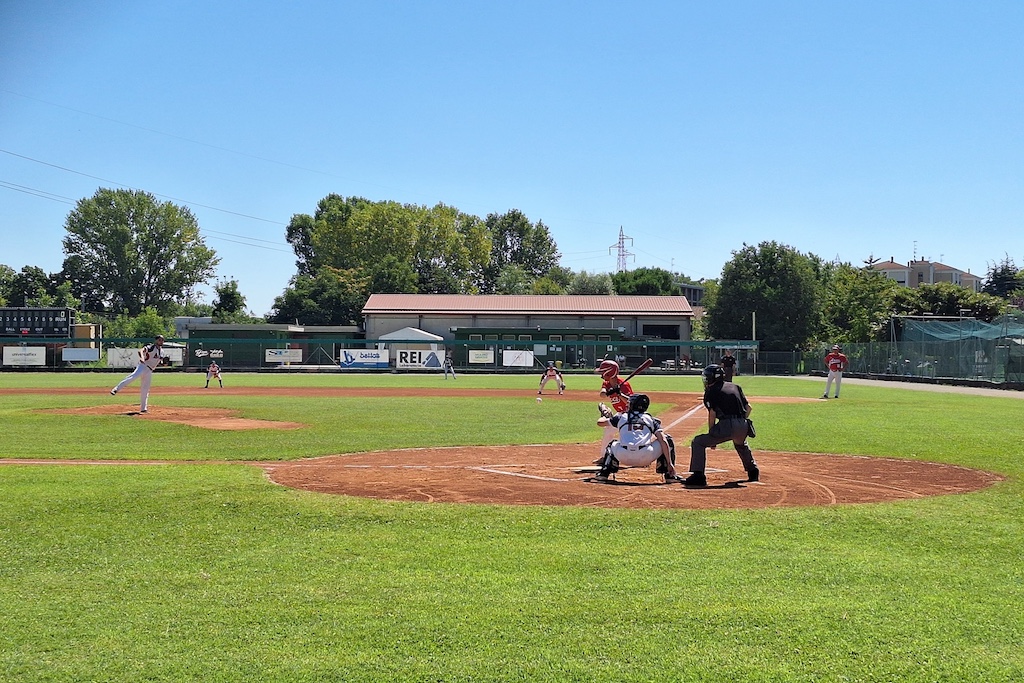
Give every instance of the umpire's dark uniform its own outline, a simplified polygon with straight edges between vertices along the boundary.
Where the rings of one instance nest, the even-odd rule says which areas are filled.
[[[705,390],[703,402],[709,412],[713,412],[717,421],[706,434],[700,434],[693,438],[691,446],[690,472],[703,475],[706,465],[706,451],[707,447],[728,441],[732,441],[750,481],[758,481],[759,471],[750,448],[747,444],[748,426],[747,418],[750,411],[750,406],[740,386],[730,382],[720,381],[711,385]]]

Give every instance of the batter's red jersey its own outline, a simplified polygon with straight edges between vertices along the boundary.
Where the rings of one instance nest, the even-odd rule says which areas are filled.
[[[628,382],[623,382],[620,378],[616,377],[611,380],[603,380],[602,388],[607,393],[608,389],[618,386],[621,391],[609,396],[613,409],[617,412],[621,413],[628,412],[629,406],[629,398],[633,393],[632,389]]]

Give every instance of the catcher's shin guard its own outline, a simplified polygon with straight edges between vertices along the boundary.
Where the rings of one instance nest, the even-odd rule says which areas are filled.
[[[664,454],[658,457],[657,462],[656,472],[660,474],[665,474],[668,470],[668,466],[666,457]],[[675,465],[676,459],[675,447],[674,442],[671,436],[666,434],[665,436],[669,446],[669,457],[673,465]]]
[[[605,449],[605,453],[601,468],[597,476],[604,477],[614,474],[619,470],[620,466],[619,461],[612,454],[612,449],[611,444]]]

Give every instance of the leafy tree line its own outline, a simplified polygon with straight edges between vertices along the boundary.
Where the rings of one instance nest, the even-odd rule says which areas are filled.
[[[109,336],[145,336],[168,331],[173,315],[212,316],[215,322],[299,322],[303,324],[339,325],[360,323],[362,309],[370,293],[677,295],[682,283],[704,285],[706,316],[695,324],[695,338],[744,339],[755,333],[765,349],[802,349],[823,341],[852,342],[884,338],[891,320],[898,315],[958,315],[963,311],[989,321],[1011,303],[1024,304],[1024,274],[1008,256],[990,267],[982,294],[946,284],[905,289],[872,269],[832,263],[774,242],[742,247],[723,268],[720,279],[697,282],[656,267],[617,273],[575,272],[559,265],[560,252],[547,226],[515,210],[480,218],[443,204],[430,207],[331,194],[321,200],[312,215],[296,213],[288,224],[285,235],[296,256],[296,271],[268,315],[260,319],[246,312],[245,298],[234,280],[217,280],[213,305],[197,301],[196,288],[212,280],[220,258],[205,244],[192,211],[140,191],[102,189],[78,202],[66,218],[63,268],[55,274],[30,265],[19,270],[0,264],[0,306],[66,306],[79,310],[81,322],[103,322]]]
[[[908,315],[964,316],[990,321],[1004,312],[1009,305],[1024,298],[1024,275],[1008,257],[1001,263],[990,267],[983,291],[978,292],[950,283],[904,287],[872,268],[826,262],[812,254],[803,254],[791,247],[774,242],[764,242],[756,246],[744,245],[723,268],[721,278],[713,283],[706,283],[704,328],[709,337],[715,339],[750,339],[754,333],[766,351],[807,350],[818,344],[881,341],[888,338],[892,321]]]

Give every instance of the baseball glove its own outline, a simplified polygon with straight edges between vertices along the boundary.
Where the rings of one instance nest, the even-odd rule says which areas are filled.
[[[605,418],[610,418],[615,414],[608,407],[605,403],[602,402],[598,404],[598,410],[601,416]]]

